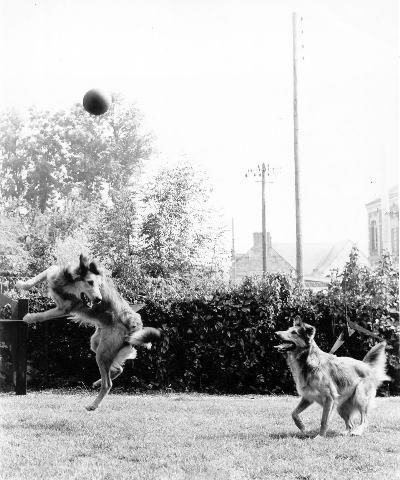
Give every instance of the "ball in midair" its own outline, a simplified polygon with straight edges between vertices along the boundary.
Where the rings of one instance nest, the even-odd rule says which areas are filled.
[[[111,104],[112,100],[110,95],[103,91],[98,89],[91,89],[84,95],[83,100],[83,106],[87,112],[93,115],[101,115],[107,112]]]

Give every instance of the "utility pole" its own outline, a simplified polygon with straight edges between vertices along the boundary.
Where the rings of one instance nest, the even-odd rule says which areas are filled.
[[[265,175],[266,169],[264,161],[261,166],[262,188],[262,256],[263,274],[267,273],[267,251],[266,230],[266,208],[265,189],[266,191],[265,184]]]
[[[234,221],[233,217],[232,219],[232,271],[233,283],[236,283],[236,262],[235,243],[234,222]]]
[[[293,108],[294,130],[294,151],[295,195],[296,221],[296,266],[297,282],[302,285],[303,283],[303,256],[302,241],[301,218],[300,172],[298,148],[298,112],[297,89],[297,17],[294,11],[292,15],[293,33]]]
[[[262,189],[261,190],[262,196],[261,201],[262,199],[262,269],[264,275],[267,271],[268,267],[267,263],[268,255],[267,239],[266,216],[266,183],[272,183],[272,181],[267,182],[266,178],[274,174],[277,168],[271,168],[269,164],[266,166],[264,162],[260,165],[259,163],[257,166],[257,170],[253,169],[250,169],[246,172],[245,177],[252,176],[256,177],[261,178]]]

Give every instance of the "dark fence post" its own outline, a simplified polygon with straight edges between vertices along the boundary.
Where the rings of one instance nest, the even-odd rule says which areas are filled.
[[[27,388],[26,370],[27,364],[27,324],[21,320],[28,311],[28,299],[21,299],[17,302],[1,294],[0,299],[0,304],[10,304],[12,308],[12,312],[11,319],[0,319],[0,340],[4,341],[8,346],[11,355],[13,372],[13,382],[15,386],[15,393],[18,395],[25,395]]]
[[[27,380],[26,376],[27,364],[27,324],[21,322],[16,326],[15,333],[16,337],[13,348],[14,352],[13,357],[15,373],[15,391],[16,395],[25,395],[27,390]],[[26,299],[19,299],[17,306],[17,318],[21,320],[28,311],[28,307],[29,301]]]

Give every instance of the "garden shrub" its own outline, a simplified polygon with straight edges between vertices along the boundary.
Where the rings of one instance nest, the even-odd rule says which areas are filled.
[[[248,278],[239,286],[220,285],[217,289],[197,288],[186,292],[160,282],[144,295],[146,303],[141,312],[144,324],[163,330],[163,339],[149,351],[141,348],[135,362],[128,362],[124,374],[115,381],[115,387],[129,390],[170,389],[178,391],[193,391],[219,393],[295,393],[294,384],[284,359],[273,347],[278,343],[274,331],[288,328],[297,313],[317,328],[316,340],[321,349],[328,352],[345,325],[346,317],[386,339],[388,343],[389,374],[397,381],[383,387],[382,392],[399,393],[399,361],[398,272],[392,266],[388,257],[384,257],[378,268],[371,271],[357,265],[357,251],[353,251],[344,271],[334,276],[327,291],[315,293],[297,288],[290,278],[280,274],[268,275],[262,278]],[[58,320],[29,326],[29,371],[31,387],[58,387],[88,385],[99,377],[94,355],[89,348],[89,338],[94,328]],[[362,359],[376,340],[356,331],[336,353]],[[31,312],[51,308],[51,300],[30,293]],[[136,294],[129,298],[129,292],[123,292],[132,302]]]

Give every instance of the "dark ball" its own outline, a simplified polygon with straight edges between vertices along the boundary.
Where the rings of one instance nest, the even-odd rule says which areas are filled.
[[[91,89],[84,95],[83,100],[83,106],[87,112],[93,115],[101,115],[105,113],[109,109],[112,100],[110,95],[100,90],[96,89]]]

